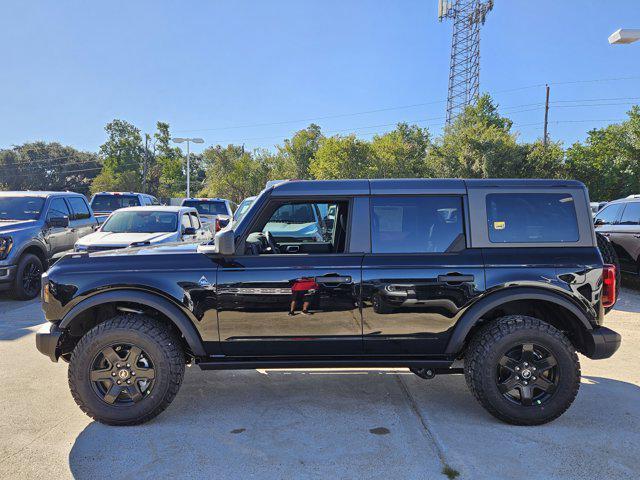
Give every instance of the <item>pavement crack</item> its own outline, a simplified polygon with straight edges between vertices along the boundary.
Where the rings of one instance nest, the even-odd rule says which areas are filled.
[[[71,416],[67,416],[62,419],[58,422],[42,431],[28,442],[14,452],[7,455],[5,457],[0,459],[0,464],[2,464],[8,460],[14,457],[29,447],[34,443],[68,420]]]
[[[434,432],[432,427],[429,421],[420,411],[414,397],[410,392],[401,375],[395,375],[397,381],[405,397],[410,408],[419,420],[423,428],[423,432],[432,444],[444,469],[449,466],[445,453],[445,448],[442,442]]]

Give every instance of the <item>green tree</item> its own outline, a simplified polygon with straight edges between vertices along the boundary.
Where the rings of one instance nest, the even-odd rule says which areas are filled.
[[[181,195],[185,192],[186,184],[185,170],[183,166],[184,163],[180,149],[171,145],[170,127],[168,123],[162,122],[157,122],[157,131],[154,135],[155,143],[155,158],[158,180],[158,195],[161,197],[173,197]]]
[[[499,115],[497,107],[486,93],[479,98],[475,105],[468,106],[452,125],[446,128],[443,136],[433,154],[437,157],[434,161],[442,171],[442,176],[451,177],[470,178],[515,177],[521,169],[527,151],[517,143],[516,137],[511,131],[512,121]]]
[[[143,161],[145,153],[140,130],[126,121],[115,119],[104,127],[108,137],[106,142],[101,145],[99,155],[103,163],[102,171],[94,180],[91,187],[92,192],[107,190],[124,190],[141,191]]]
[[[426,178],[436,176],[438,172],[430,162],[429,154],[432,147],[429,131],[418,126],[399,123],[395,130],[381,135],[374,136],[371,145],[372,154],[375,165],[375,177],[380,178]]]
[[[246,152],[242,146],[230,145],[223,147],[218,145],[205,150],[203,155],[206,166],[206,173],[203,187],[199,195],[206,196],[227,198],[237,203],[246,197],[255,195],[262,190],[269,179],[273,160],[273,156],[265,151]]]
[[[314,123],[305,129],[299,130],[293,135],[291,139],[286,139],[283,146],[277,146],[278,154],[274,159],[274,163],[273,176],[277,179],[307,179],[311,178],[309,167],[316,154],[323,136],[320,127]]]
[[[316,179],[364,178],[375,177],[378,169],[376,164],[373,160],[370,144],[357,138],[354,134],[347,136],[334,136],[321,139],[317,152],[309,167],[311,175]]]
[[[46,190],[61,191],[68,190],[88,195],[91,182],[100,170],[101,164],[96,154],[88,152],[82,152],[70,146],[64,146],[58,143],[32,142],[8,149],[0,150],[0,179],[5,189],[18,190]]]

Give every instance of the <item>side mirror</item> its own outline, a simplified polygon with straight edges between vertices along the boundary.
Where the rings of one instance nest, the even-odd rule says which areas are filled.
[[[605,224],[605,222],[601,219],[597,219],[594,221],[594,225],[596,226],[600,226]]]
[[[62,217],[52,217],[47,220],[47,224],[51,227],[58,227],[65,228],[69,226],[69,219],[66,215]]]
[[[196,229],[193,227],[187,227],[183,229],[183,235],[195,235],[196,233]]]
[[[235,252],[235,232],[232,230],[221,230],[215,234],[214,242],[217,247],[218,253],[222,255],[233,255]]]

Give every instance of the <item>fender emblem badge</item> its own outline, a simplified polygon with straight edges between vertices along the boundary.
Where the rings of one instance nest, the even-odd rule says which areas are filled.
[[[206,287],[211,286],[211,285],[207,278],[203,275],[199,280],[198,282],[199,286],[204,287]]]

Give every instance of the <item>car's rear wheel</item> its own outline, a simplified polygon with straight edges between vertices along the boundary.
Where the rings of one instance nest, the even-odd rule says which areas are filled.
[[[552,421],[567,410],[577,395],[580,379],[580,366],[575,349],[563,333],[551,325],[536,318],[524,316],[513,315],[503,317],[482,328],[474,337],[469,346],[465,359],[465,376],[470,390],[485,409],[500,420],[517,425],[537,425]]]
[[[33,254],[27,253],[20,257],[16,270],[16,276],[14,280],[13,293],[14,298],[21,300],[29,300],[38,296],[41,288],[41,278],[43,271],[43,264],[39,257]]]
[[[96,420],[111,425],[132,425],[146,422],[161,413],[171,402],[179,390],[184,373],[184,354],[175,335],[163,325],[148,317],[140,315],[119,315],[98,325],[85,334],[75,348],[71,357],[68,375],[71,392],[76,402],[85,413]]]

